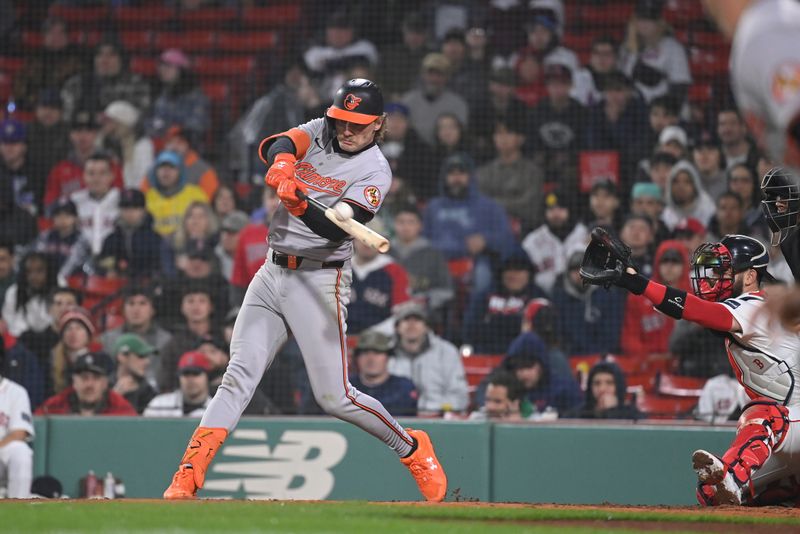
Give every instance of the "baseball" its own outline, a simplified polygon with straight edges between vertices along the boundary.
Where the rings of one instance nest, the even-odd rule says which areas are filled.
[[[334,210],[336,213],[337,218],[341,221],[345,221],[351,219],[354,214],[352,207],[348,204],[344,202],[340,202],[335,206]]]

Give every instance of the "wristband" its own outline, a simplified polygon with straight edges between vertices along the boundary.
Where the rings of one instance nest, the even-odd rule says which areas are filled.
[[[619,281],[619,285],[634,294],[639,295],[643,294],[647,286],[649,279],[640,274],[632,275],[626,272],[623,272]]]

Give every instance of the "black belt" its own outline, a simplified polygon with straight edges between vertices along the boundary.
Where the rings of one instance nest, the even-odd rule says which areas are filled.
[[[297,256],[281,253],[273,250],[272,255],[272,262],[276,265],[293,270],[298,269],[301,265],[305,258]],[[344,261],[336,261],[320,262],[317,260],[308,260],[311,261],[316,261],[317,263],[321,263],[320,268],[325,269],[336,269],[344,267]]]

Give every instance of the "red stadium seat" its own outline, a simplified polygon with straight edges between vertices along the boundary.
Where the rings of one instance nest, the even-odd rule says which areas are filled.
[[[257,53],[274,47],[277,42],[277,33],[269,31],[262,32],[248,32],[240,33],[232,32],[220,33],[218,36],[217,49],[223,52],[244,53]]]
[[[692,74],[697,78],[708,79],[721,77],[727,75],[729,62],[728,51],[724,50],[715,52],[696,48],[692,48],[690,52],[690,65]]]
[[[5,106],[12,94],[12,81],[11,76],[3,72],[0,72],[0,105]]]
[[[163,27],[176,17],[176,11],[171,8],[163,6],[154,5],[142,7],[121,6],[115,10],[114,15],[115,20],[118,27],[124,29],[131,29],[135,28],[148,29],[153,29]]]
[[[712,88],[711,84],[705,83],[696,83],[689,87],[688,96],[689,102],[705,103],[711,100],[712,94]]]
[[[43,41],[43,37],[41,32],[35,31],[24,31],[21,38],[23,46],[27,49],[38,48],[42,46]]]
[[[696,399],[692,398],[672,397],[666,397],[648,394],[639,394],[636,403],[638,409],[646,414],[649,418],[662,419],[672,419],[688,415],[696,404]]]
[[[581,27],[601,27],[607,30],[612,29],[619,29],[626,25],[633,14],[634,3],[630,2],[620,2],[622,3],[606,4],[600,6],[586,5],[582,7],[580,22]]]
[[[143,57],[133,57],[130,62],[130,70],[135,73],[148,77],[152,77],[156,75],[156,70],[157,60],[150,57]]]
[[[182,10],[179,15],[179,20],[183,27],[188,29],[211,28],[221,28],[229,25],[237,19],[237,11],[233,8],[221,7],[223,8],[202,8],[191,10]]]
[[[655,373],[644,372],[646,373],[632,373],[626,375],[627,392],[650,392],[654,390],[655,384]]]
[[[25,59],[20,57],[0,56],[0,72],[3,72],[12,77],[21,70],[24,65]]]
[[[157,33],[154,38],[154,46],[158,52],[171,48],[178,48],[189,54],[193,53],[214,51],[216,44],[216,33],[212,31],[188,31],[184,32],[165,32]]]
[[[461,258],[461,259],[448,260],[448,270],[455,281],[465,281],[471,275],[473,267],[473,262],[471,258]]]
[[[252,28],[283,28],[290,27],[297,24],[301,18],[301,4],[297,2],[280,5],[275,5],[267,7],[258,7],[246,8],[242,11],[241,22],[244,26]]]
[[[203,83],[202,86],[203,91],[212,103],[217,102],[215,103],[223,102],[229,97],[230,93],[229,83],[222,81],[212,81]]]
[[[659,394],[664,395],[680,397],[689,397],[698,398],[706,381],[705,379],[693,377],[675,375],[666,373],[659,373],[656,377],[656,390]]]
[[[252,56],[222,57],[200,56],[195,59],[195,72],[201,77],[207,77],[228,78],[233,76],[238,77],[243,77],[251,73],[255,66],[255,60]]]
[[[675,26],[685,26],[691,23],[698,22],[704,22],[705,16],[701,3],[695,0],[672,0],[667,2],[663,14],[666,21]]]
[[[504,354],[494,355],[479,355],[475,354],[468,356],[462,356],[462,362],[470,391],[474,391],[484,378],[500,365],[505,356]]]
[[[59,17],[65,20],[70,27],[79,27],[83,29],[101,27],[107,24],[110,15],[108,7],[104,6],[100,7],[75,7],[63,5],[53,5],[49,11],[49,15]]]
[[[134,31],[123,31],[120,36],[123,46],[127,52],[136,53],[147,52],[151,50],[153,37],[151,32],[148,30],[136,30]]]

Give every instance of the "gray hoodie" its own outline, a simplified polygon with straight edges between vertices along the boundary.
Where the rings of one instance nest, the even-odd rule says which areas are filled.
[[[704,189],[698,172],[692,164],[684,159],[674,165],[668,177],[665,195],[666,207],[661,217],[663,221],[670,230],[687,218],[694,218],[707,227],[716,210],[715,203]],[[676,205],[672,198],[672,183],[680,172],[686,172],[692,178],[697,195],[693,201],[683,206]]]

